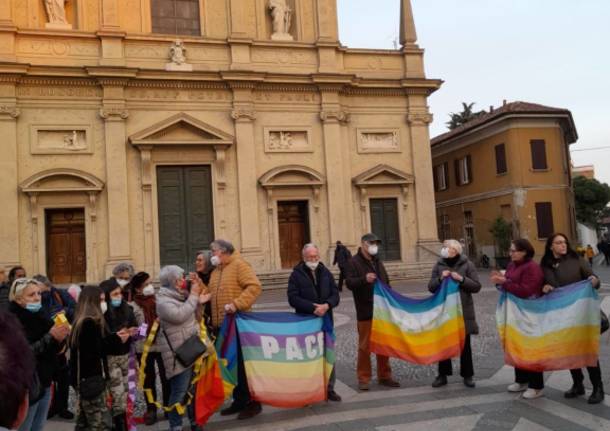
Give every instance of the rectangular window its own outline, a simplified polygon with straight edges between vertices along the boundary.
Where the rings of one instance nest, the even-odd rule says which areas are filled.
[[[537,224],[538,234],[538,238],[548,238],[554,231],[554,227],[552,209],[552,202],[536,202],[535,204]]]
[[[450,227],[449,216],[446,214],[442,214],[440,215],[439,226],[439,240],[443,241],[450,238]]]
[[[468,155],[464,157],[456,160],[454,162],[456,181],[457,185],[463,185],[468,184],[472,182],[471,156]]]
[[[503,174],[507,172],[507,165],[505,148],[505,144],[500,144],[495,146],[496,169],[496,174]]]
[[[444,163],[434,167],[434,174],[435,190],[438,191],[446,190],[448,187],[448,163]]]
[[[464,221],[465,225],[472,225],[473,223],[473,215],[472,211],[464,211]]]
[[[505,205],[501,205],[500,210],[501,208],[501,215],[503,219],[507,221],[511,221],[513,217],[512,216],[512,208],[510,204],[503,204]]]
[[[151,0],[151,10],[152,32],[160,34],[190,35],[201,36],[199,17],[199,0]]]
[[[547,163],[546,151],[545,144],[545,140],[531,140],[530,143],[531,148],[532,164],[532,169],[537,170],[545,170],[548,168]]]

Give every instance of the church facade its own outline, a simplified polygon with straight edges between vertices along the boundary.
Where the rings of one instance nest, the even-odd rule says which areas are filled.
[[[350,49],[338,42],[336,0],[88,0],[76,1],[10,0],[0,3],[0,244],[0,266],[24,265],[28,273],[47,273],[55,283],[94,282],[104,278],[118,261],[127,261],[155,276],[162,265],[177,264],[191,270],[197,249],[205,249],[214,238],[230,239],[260,274],[290,268],[299,260],[302,244],[312,241],[320,245],[323,258],[328,263],[337,239],[355,250],[363,233],[372,230],[383,239],[383,258],[404,275],[418,275],[428,270],[438,243],[428,126],[432,119],[426,99],[442,82],[426,78],[409,0],[400,1],[400,50]]]

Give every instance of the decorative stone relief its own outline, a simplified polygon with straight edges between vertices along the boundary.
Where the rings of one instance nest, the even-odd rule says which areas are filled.
[[[256,113],[254,110],[246,109],[234,109],[231,113],[231,117],[238,122],[240,122],[247,121],[245,122],[254,121],[256,118]]]
[[[181,40],[177,39],[172,45],[169,50],[169,55],[171,62],[166,64],[165,69],[168,71],[192,71],[193,69],[192,65],[186,62],[186,48]]]
[[[357,133],[358,153],[375,153],[396,152],[400,152],[400,145],[399,132],[398,130],[373,128],[374,129],[357,129]]]
[[[426,111],[415,111],[407,113],[407,120],[409,124],[414,125],[426,125],[430,124],[433,120],[433,115]]]
[[[108,120],[114,120],[118,121],[128,119],[129,113],[127,109],[115,107],[109,108],[101,108],[99,112],[101,118]]]
[[[292,21],[292,9],[287,5],[285,0],[270,0],[268,6],[272,19],[272,25],[273,31],[271,37],[272,40],[287,41],[292,41],[293,37],[290,33],[290,29]]]
[[[337,122],[342,123],[348,123],[350,120],[350,114],[346,111],[341,110],[331,111],[326,111],[320,112],[320,118],[322,122],[327,123]]]
[[[59,126],[37,125],[31,125],[30,144],[30,149],[32,154],[92,154],[92,150],[91,127],[87,125],[63,125]]]
[[[264,130],[265,152],[271,153],[294,152],[313,152],[310,136],[311,136],[311,130],[307,127],[293,127],[271,128],[266,127]]]
[[[20,109],[13,105],[0,105],[0,118],[4,116],[7,116],[13,119],[17,118],[20,114]]]
[[[43,0],[48,19],[49,20],[45,25],[46,28],[53,29],[59,29],[63,30],[68,29],[72,29],[72,25],[67,21],[65,10],[65,5],[67,0]]]

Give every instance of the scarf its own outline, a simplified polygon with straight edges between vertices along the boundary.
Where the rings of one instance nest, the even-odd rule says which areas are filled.
[[[452,258],[445,258],[443,259],[446,264],[452,269],[459,260],[461,256],[460,253]]]
[[[156,302],[155,295],[147,296],[140,294],[136,294],[134,298],[135,302],[138,306],[142,308],[144,316],[145,322],[148,325],[149,331],[157,317],[156,310]]]

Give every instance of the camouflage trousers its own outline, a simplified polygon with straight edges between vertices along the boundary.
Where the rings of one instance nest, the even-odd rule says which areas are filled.
[[[112,400],[112,409],[111,407],[112,417],[125,413],[127,404],[128,386],[128,355],[123,355],[119,356],[107,356],[110,382],[109,383],[109,389]]]
[[[107,391],[103,391],[98,397],[90,400],[79,399],[75,430],[78,431],[110,431],[112,427],[112,420],[107,402],[108,395]]]

